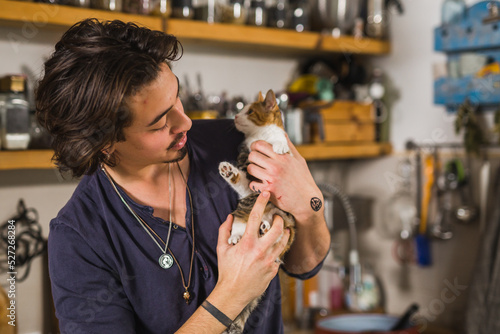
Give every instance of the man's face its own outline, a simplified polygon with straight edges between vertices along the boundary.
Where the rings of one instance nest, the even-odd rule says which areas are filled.
[[[187,138],[186,132],[191,128],[192,122],[185,114],[182,104],[178,96],[179,90],[179,84],[177,78],[166,64],[162,64],[160,73],[154,81],[140,90],[133,96],[127,98],[127,103],[132,113],[132,125],[123,129],[125,141],[113,144],[112,152],[117,156],[119,164],[125,164],[137,166],[146,166],[152,164],[171,162],[183,159],[187,152],[186,142]]]

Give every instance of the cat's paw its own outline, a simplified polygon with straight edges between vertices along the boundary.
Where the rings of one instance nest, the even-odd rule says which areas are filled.
[[[242,235],[237,234],[233,234],[233,236],[232,234],[228,240],[228,243],[234,245],[236,245],[240,240],[242,236]]]
[[[273,151],[278,154],[282,154],[289,153],[290,151],[290,150],[287,143],[285,142],[279,142],[273,144]]]
[[[263,221],[260,226],[260,231],[261,235],[263,235],[267,233],[271,228],[271,224],[267,221]]]
[[[240,176],[240,174],[237,168],[232,165],[231,163],[225,162],[221,162],[219,165],[219,172],[221,176],[229,182],[234,183],[232,184],[237,183],[238,180]]]

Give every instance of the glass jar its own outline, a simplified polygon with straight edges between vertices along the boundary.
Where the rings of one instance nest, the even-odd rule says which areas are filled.
[[[30,139],[30,122],[29,103],[27,100],[27,80],[25,76],[21,75],[9,75],[0,79],[0,135],[2,148],[8,150],[18,150],[27,149]]]
[[[299,32],[310,30],[310,6],[307,0],[290,0],[290,4],[291,20],[290,28]]]
[[[274,4],[269,7],[268,12],[268,18],[269,16],[268,25],[269,27],[278,28],[286,28],[288,25],[288,14],[287,16],[288,10],[286,0],[277,0]]]
[[[192,2],[192,0],[173,0],[172,3],[172,17],[177,18],[189,19],[193,19],[194,17],[194,10]]]
[[[218,6],[220,14],[220,21],[224,23],[239,24],[241,25],[246,23],[248,11],[244,4],[245,0],[230,0],[227,4],[220,2]]]
[[[112,11],[121,12],[123,8],[123,1],[121,0],[91,0],[91,7],[93,8]]]
[[[148,15],[152,14],[153,8],[153,0],[123,0],[123,11],[127,13],[136,14]]]
[[[251,3],[248,15],[247,22],[248,25],[257,26],[265,26],[267,23],[267,14],[266,10],[265,1],[263,0],[252,0]]]
[[[10,150],[20,150],[27,149],[30,139],[30,124],[29,105],[23,93],[11,92],[0,93],[0,122],[1,144],[3,149]]]
[[[152,12],[151,14],[155,16],[168,17],[170,17],[172,12],[172,7],[171,0],[153,0],[153,5]]]

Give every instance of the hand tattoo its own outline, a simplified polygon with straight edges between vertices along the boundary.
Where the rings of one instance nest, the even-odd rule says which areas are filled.
[[[322,206],[322,202],[319,198],[315,197],[314,197],[310,199],[310,204],[313,210],[317,212],[318,211],[320,210]]]

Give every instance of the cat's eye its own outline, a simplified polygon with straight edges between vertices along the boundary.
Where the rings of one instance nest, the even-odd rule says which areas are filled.
[[[251,109],[249,109],[247,113],[249,115],[251,115],[254,111]]]

